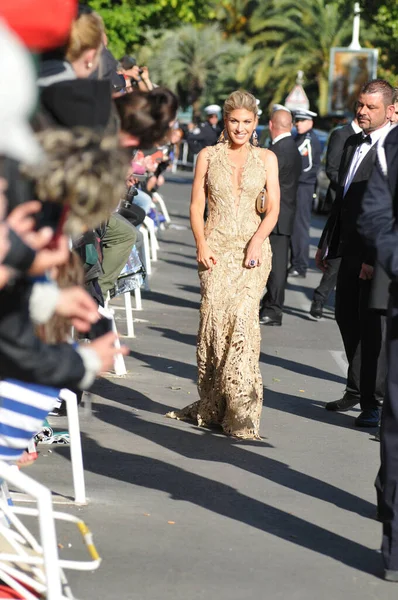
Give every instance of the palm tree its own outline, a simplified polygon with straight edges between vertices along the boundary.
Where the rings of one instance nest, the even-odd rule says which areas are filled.
[[[249,20],[250,16],[259,4],[261,0],[213,0],[210,5],[212,7],[215,19],[220,23],[224,34],[227,37],[235,36],[240,39],[247,38]]]
[[[154,50],[149,62],[150,69],[153,76],[153,80],[163,84],[180,93],[193,107],[195,117],[199,115],[201,103],[203,96],[212,99],[216,89],[218,94],[225,94],[224,86],[228,86],[228,82],[234,81],[232,85],[236,86],[236,64],[249,49],[236,41],[225,40],[221,32],[216,24],[203,27],[199,28],[192,25],[185,25],[175,30],[164,32],[153,46]]]
[[[327,109],[329,60],[330,47],[344,46],[350,41],[352,22],[347,17],[338,2],[323,0],[273,0],[273,3],[263,4],[253,13],[250,25],[253,36],[250,41],[252,52],[241,61],[238,72],[238,79],[243,82],[253,79],[257,87],[271,86],[273,93],[272,101],[280,101],[289,89],[293,86],[299,69],[304,72],[307,82],[315,82],[318,89],[318,106],[320,114],[325,114]]]

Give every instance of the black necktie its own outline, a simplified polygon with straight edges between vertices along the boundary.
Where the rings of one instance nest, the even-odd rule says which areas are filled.
[[[362,143],[366,143],[371,145],[372,143],[371,136],[369,135],[363,135],[360,142],[362,145]]]

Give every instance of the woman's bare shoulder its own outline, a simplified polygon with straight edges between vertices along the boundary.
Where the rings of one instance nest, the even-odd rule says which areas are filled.
[[[259,148],[260,152],[259,153],[260,157],[267,169],[271,168],[277,165],[277,158],[275,154],[275,153],[268,149],[264,148]]]

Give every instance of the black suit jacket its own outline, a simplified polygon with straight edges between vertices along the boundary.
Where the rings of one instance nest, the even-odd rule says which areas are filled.
[[[278,160],[280,195],[280,211],[277,224],[272,232],[282,235],[291,235],[292,231],[296,205],[296,198],[298,183],[302,168],[302,160],[293,137],[291,135],[278,141],[269,148],[276,156]]]
[[[381,310],[386,310],[388,302],[388,289],[391,281],[398,282],[398,147],[398,126],[389,133],[384,143],[384,150],[385,160],[384,169],[379,160],[377,160],[365,194],[363,200],[361,213],[358,222],[358,229],[367,241],[375,246],[377,253],[377,259],[372,286],[371,307]],[[398,295],[398,284],[394,283],[393,292]]]
[[[349,137],[355,134],[352,124],[349,124],[333,130],[329,138],[327,148],[325,168],[326,174],[330,182],[326,196],[326,203],[331,206],[335,200],[338,184],[339,170],[345,143]]]
[[[368,245],[360,235],[357,228],[357,223],[361,208],[362,202],[376,157],[377,143],[372,146],[359,166],[353,179],[345,195],[344,194],[344,183],[353,157],[356,149],[361,142],[362,132],[348,138],[345,144],[339,171],[338,184],[336,192],[336,199],[320,240],[319,247],[328,258],[335,258],[345,256],[355,257],[368,264],[373,264],[375,257],[374,249]]]

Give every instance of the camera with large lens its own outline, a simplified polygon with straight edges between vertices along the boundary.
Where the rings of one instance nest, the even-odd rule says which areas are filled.
[[[124,199],[122,202],[122,206],[127,209],[129,209],[134,201],[134,197],[139,194],[138,193],[138,189],[135,185],[131,185],[128,189]]]

